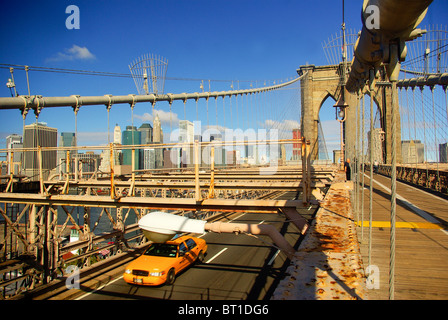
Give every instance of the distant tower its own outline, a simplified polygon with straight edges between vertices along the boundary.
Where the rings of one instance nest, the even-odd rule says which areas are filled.
[[[194,141],[194,124],[191,122],[187,120],[180,120],[179,123],[179,143],[193,143]],[[193,145],[191,144],[190,146],[186,146],[182,147],[182,162],[185,164],[189,165],[193,165],[194,161],[193,157],[194,153]]]
[[[168,64],[168,60],[162,57],[151,54],[146,54],[136,59],[133,63],[129,65],[130,70],[139,94],[142,95],[147,95],[151,93],[158,95],[159,94],[163,94],[164,90],[164,85],[167,68]]]
[[[156,112],[155,118],[153,122],[153,142],[161,143],[163,142],[162,138],[161,123],[158,115]]]
[[[119,127],[117,123],[114,129],[114,144],[121,144],[122,142],[122,134],[120,126]]]
[[[162,144],[163,142],[163,132],[161,127],[161,123],[158,115],[156,112],[155,118],[153,122],[153,143],[156,144]],[[162,168],[163,166],[163,149],[159,148],[155,148],[154,151],[155,165],[153,166],[157,169],[158,168]]]

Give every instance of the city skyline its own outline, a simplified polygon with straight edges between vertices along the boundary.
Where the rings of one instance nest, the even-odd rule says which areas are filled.
[[[76,1],[80,11],[80,29],[66,29],[66,3],[52,1],[38,4],[31,1],[10,2],[0,13],[0,23],[7,31],[0,36],[0,44],[7,49],[0,53],[1,63],[129,74],[128,64],[140,55],[150,53],[164,56],[169,61],[165,93],[213,91],[258,87],[297,77],[296,69],[305,64],[323,65],[328,63],[321,43],[341,31],[342,8],[340,1],[322,0],[313,2],[252,0],[242,1],[195,1],[186,3],[172,0],[152,3],[132,1],[125,8],[118,1],[110,1],[106,4],[87,1]],[[174,102],[171,106],[167,103],[137,104],[132,112],[128,106],[113,106],[110,112],[111,129],[117,121],[123,127],[152,119],[154,110],[158,113],[165,134],[178,127],[179,120],[201,121],[203,125],[227,128],[258,129],[275,122],[286,127],[290,121],[300,122],[300,104],[295,111],[289,106],[286,98],[276,110],[262,110],[257,113],[266,113],[264,119],[236,119],[236,113],[258,115],[251,109],[259,106],[241,98],[239,101],[226,99],[225,108],[220,98],[218,111],[211,100],[209,114],[205,101]],[[46,96],[138,94],[132,78],[31,71],[29,75],[30,93]],[[107,112],[104,106],[80,107],[76,122],[72,108],[43,108],[37,121],[46,121],[60,131],[74,132],[77,121],[78,145],[103,145],[114,131],[107,132]],[[329,154],[339,146],[339,125],[334,118],[332,99],[327,99],[322,107],[321,120]],[[13,133],[20,134],[23,130],[23,117],[17,110],[2,110],[0,137],[0,148],[4,148],[6,135]],[[362,2],[345,2],[345,18],[347,29],[359,30],[362,26],[359,14]],[[444,20],[448,7],[448,3],[439,1],[432,3],[421,26],[430,25]],[[14,72],[16,88],[22,96],[28,92],[25,72],[17,67]],[[9,68],[0,68],[0,79],[6,83],[11,76]],[[7,85],[1,85],[0,96],[8,97],[11,93]],[[148,12],[169,12],[168,20],[164,15],[153,15],[149,21],[146,17]],[[160,32],[148,34],[148,41],[142,41],[142,33],[156,28]],[[37,120],[31,112],[25,119],[26,125]],[[121,50],[112,50],[105,43],[119,45]],[[283,109],[289,109],[289,114],[281,118]],[[27,45],[18,39],[27,39]]]

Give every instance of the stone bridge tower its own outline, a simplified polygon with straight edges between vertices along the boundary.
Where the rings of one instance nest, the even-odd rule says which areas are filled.
[[[306,76],[301,79],[301,124],[302,136],[310,140],[312,159],[318,159],[318,130],[319,112],[325,100],[330,96],[335,102],[339,100],[341,93],[341,75],[342,69],[341,65],[316,66],[312,65],[301,66],[297,71],[300,76],[308,72]],[[391,162],[391,95],[389,87],[380,86],[376,86],[375,91],[374,100],[380,111],[381,117],[380,121],[382,130],[385,132],[385,138],[383,144],[383,149],[385,152],[385,160],[386,164]],[[346,120],[344,124],[345,158],[349,158],[353,159],[355,154],[356,132],[356,113],[358,110],[358,101],[361,95],[351,94],[345,90],[345,101],[349,106],[346,110]],[[400,118],[398,110],[396,110],[397,128],[397,139],[396,148],[397,162],[401,162],[401,137]],[[365,108],[366,115],[369,113],[370,106],[366,103]],[[363,93],[368,95],[371,94],[367,90]],[[367,138],[367,130],[365,133]]]

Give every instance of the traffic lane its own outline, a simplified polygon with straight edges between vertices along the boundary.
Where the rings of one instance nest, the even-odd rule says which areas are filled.
[[[234,300],[251,298],[258,299],[267,292],[272,281],[263,273],[263,266],[271,260],[276,250],[268,245],[253,237],[245,235],[207,233],[203,238],[207,241],[209,248],[204,264],[194,266],[187,270],[177,278],[173,286],[151,287],[139,287],[132,294],[149,296],[161,299],[190,299],[194,300],[209,299],[230,299]],[[272,215],[254,217],[251,213],[249,218],[239,218],[234,222],[243,223],[257,223],[272,217]],[[283,260],[280,254],[278,258],[281,267]],[[279,268],[273,264],[272,268]],[[269,237],[265,241],[270,241]]]
[[[206,240],[211,249],[204,263],[189,270],[188,277],[179,278],[174,285],[186,287],[196,282],[196,287],[202,282],[201,290],[195,298],[200,299],[263,299],[275,279],[281,274],[277,269],[281,267],[285,259],[285,254],[279,254],[275,260],[271,259],[278,250],[269,245],[271,239],[264,236],[260,237],[263,241],[254,237],[242,234],[238,235],[209,233]],[[270,214],[247,214],[234,221],[240,223],[258,223],[269,220],[279,222],[283,217]],[[217,258],[213,256],[225,249]],[[196,276],[200,277],[196,280],[190,279]],[[184,296],[178,299],[185,299],[189,296]],[[190,297],[193,292],[188,291]]]
[[[202,237],[208,242],[208,253],[203,265],[191,267],[178,275],[175,284],[152,287],[129,285],[122,280],[112,284],[85,298],[88,299],[142,299],[142,298],[191,300],[214,299],[247,299],[247,290],[241,289],[242,283],[248,282],[261,271],[259,256],[261,255],[260,250],[266,251],[271,250],[269,246],[260,243],[258,239],[244,235],[208,233]]]
[[[274,261],[273,258],[278,251],[264,242],[271,243],[270,237],[260,236],[263,242],[256,238],[246,235],[207,233],[202,237],[208,242],[208,253],[203,264],[191,267],[179,274],[174,284],[155,287],[146,287],[127,284],[121,279],[84,298],[96,300],[103,299],[176,299],[188,300],[217,299],[263,299],[270,289],[275,280],[281,275],[279,270],[285,261],[285,256],[280,252]],[[238,215],[234,221],[240,223],[247,223],[274,222],[279,223],[280,230],[284,217],[273,214],[251,214]],[[288,223],[288,238],[295,234],[298,239],[298,231],[292,224]],[[223,250],[223,252],[209,262],[209,260]]]

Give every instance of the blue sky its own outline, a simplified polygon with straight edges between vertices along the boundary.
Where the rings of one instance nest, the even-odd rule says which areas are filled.
[[[297,76],[296,69],[307,63],[318,65],[327,64],[321,42],[341,29],[341,1],[329,0],[308,1],[288,0],[221,0],[95,1],[15,1],[3,2],[0,14],[0,25],[2,32],[0,36],[0,63],[123,73],[129,73],[128,64],[142,54],[151,53],[163,56],[169,60],[167,77],[225,80],[240,80],[240,88],[280,79],[286,79]],[[125,94],[137,93],[133,79],[38,72],[30,72],[30,93],[46,96]],[[107,143],[104,138],[107,127],[107,115],[105,106],[81,108],[78,118],[78,133],[84,133],[82,144],[94,144]],[[42,112],[38,120],[44,121],[59,131],[74,131],[74,117],[71,108],[53,108]],[[7,133],[22,133],[22,119],[19,111],[1,111],[0,119],[2,144]],[[439,0],[432,4],[423,24],[445,23],[448,10],[448,2]],[[347,0],[345,13],[347,28],[361,29],[360,13],[362,1]],[[200,90],[198,81],[166,80],[165,93],[195,92]],[[130,107],[124,106],[114,106],[110,114],[111,131],[116,122],[123,128],[131,122]],[[67,5],[78,5],[80,12],[80,30],[67,30],[65,23],[68,16],[65,12]],[[0,97],[10,97],[10,90],[4,85],[10,77],[9,69],[0,69]],[[26,76],[23,71],[17,70],[14,74],[16,85],[20,94],[27,94]],[[149,105],[138,105],[134,111],[134,124],[140,125],[145,113],[151,113]],[[184,105],[180,102],[173,104],[173,111],[179,119],[184,119]],[[212,90],[230,90],[230,82],[212,82]],[[194,102],[187,102],[188,114],[195,114],[188,120],[195,120],[196,111]],[[321,115],[323,121],[333,119],[334,115],[332,110]],[[204,102],[200,102],[200,119],[205,123]],[[26,119],[26,124],[35,122],[34,114],[29,114]],[[156,107],[168,112],[168,103]],[[298,113],[293,120],[300,120]]]

